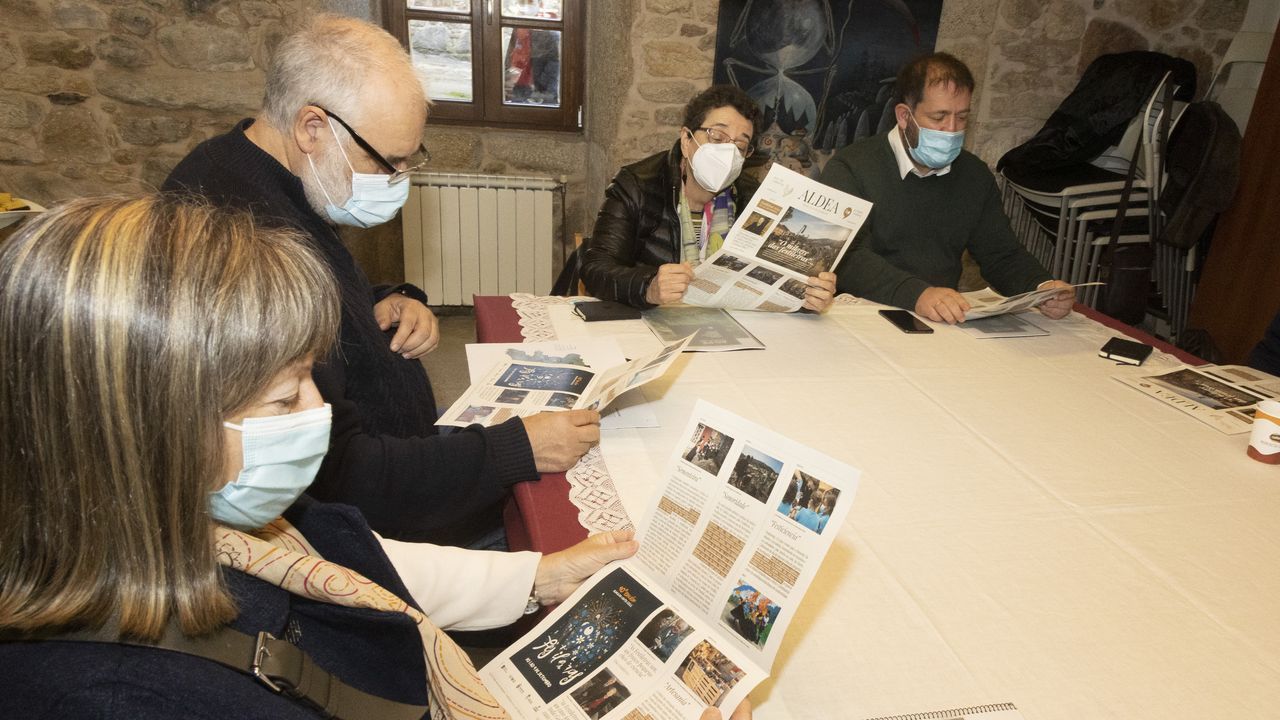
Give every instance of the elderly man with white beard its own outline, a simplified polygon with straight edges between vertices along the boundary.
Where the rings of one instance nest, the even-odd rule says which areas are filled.
[[[316,365],[312,375],[325,401],[334,406],[330,449],[310,493],[323,501],[348,503],[362,510],[374,530],[390,538],[473,547],[502,547],[501,506],[513,482],[537,479],[539,472],[567,470],[599,439],[598,413],[591,411],[544,413],[486,428],[475,426],[441,436],[436,429],[436,398],[419,357],[434,348],[439,334],[424,292],[410,285],[373,288],[340,239],[335,225],[368,227],[391,220],[408,197],[409,174],[428,158],[421,141],[428,108],[422,83],[401,45],[382,29],[348,17],[318,16],[278,46],[268,71],[263,108],[255,118],[241,121],[229,132],[200,144],[173,171],[164,185],[167,191],[192,193],[216,204],[248,209],[262,225],[295,229],[320,253],[337,279],[343,297],[340,342],[330,358]]]

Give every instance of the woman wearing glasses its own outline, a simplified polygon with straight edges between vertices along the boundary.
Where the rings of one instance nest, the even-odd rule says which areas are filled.
[[[622,168],[607,189],[589,246],[584,250],[580,274],[591,295],[641,308],[679,302],[692,279],[692,267],[717,252],[740,211],[748,204],[759,185],[755,179],[741,174],[743,162],[753,153],[755,129],[760,116],[757,104],[740,88],[716,84],[694,97],[686,106],[678,140],[672,148]],[[804,307],[819,312],[828,307],[834,294],[835,276],[829,272],[810,279]]]

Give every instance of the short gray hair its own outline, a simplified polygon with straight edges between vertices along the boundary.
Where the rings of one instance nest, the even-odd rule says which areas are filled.
[[[262,113],[270,124],[281,130],[288,128],[299,109],[309,104],[322,106],[353,122],[360,114],[360,99],[371,78],[403,73],[407,77],[411,76],[423,87],[421,78],[404,49],[395,38],[381,28],[357,19],[331,14],[321,14],[281,41],[274,52],[267,75]]]

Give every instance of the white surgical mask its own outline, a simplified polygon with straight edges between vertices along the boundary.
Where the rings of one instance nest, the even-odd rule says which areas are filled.
[[[331,404],[326,403],[322,407],[286,415],[245,419],[241,425],[225,422],[223,426],[240,432],[242,439],[243,466],[236,479],[210,495],[210,513],[215,520],[242,530],[259,529],[280,516],[313,482],[328,448],[332,414]]]
[[[742,154],[733,143],[708,143],[699,144],[689,162],[695,180],[705,190],[712,193],[718,193],[735,181],[741,172],[744,160]],[[696,140],[690,133],[690,137],[697,144]]]
[[[307,154],[308,161],[327,202],[325,210],[330,220],[338,224],[366,228],[381,224],[391,220],[407,201],[411,184],[407,178],[395,183],[390,182],[390,175],[374,173],[356,173],[339,141],[335,143],[352,172],[351,195],[342,206],[336,206],[315,169],[311,154]],[[333,120],[329,119],[330,127],[333,128]]]

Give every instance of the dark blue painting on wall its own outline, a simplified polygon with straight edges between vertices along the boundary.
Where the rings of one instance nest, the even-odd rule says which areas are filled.
[[[892,102],[893,80],[899,67],[914,56],[933,51],[943,0],[722,0],[719,7],[714,82],[733,84],[746,90],[765,111],[758,151],[792,169],[815,178],[831,153],[855,140],[886,130],[893,123]]]

